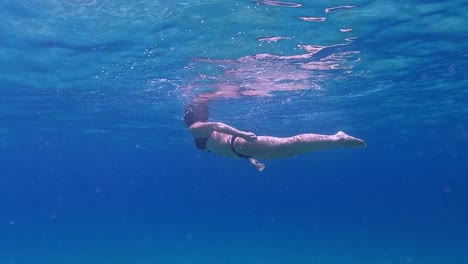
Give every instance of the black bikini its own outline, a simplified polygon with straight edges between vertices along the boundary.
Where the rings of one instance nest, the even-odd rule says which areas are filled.
[[[202,150],[206,150],[207,148],[207,143],[213,132],[211,132],[211,134],[207,137],[202,137],[204,138],[198,137],[194,137],[194,141],[196,148]]]
[[[211,137],[211,133],[209,137],[200,138],[198,137],[194,137],[194,141],[196,148],[202,150],[206,150],[207,148],[207,143],[210,137]],[[246,155],[238,152],[235,148],[234,143],[237,136],[231,136],[229,143],[230,143],[230,149],[236,156],[240,158],[249,159],[253,157],[253,156]]]
[[[234,144],[235,140],[238,137],[236,136],[231,136],[230,141],[230,148],[233,153],[234,154],[238,157],[240,158],[249,159],[253,157],[254,156],[249,156],[238,152],[235,148]]]
[[[194,142],[197,149],[204,150],[206,150],[207,144],[207,140],[208,142],[209,137],[205,138],[194,138]]]

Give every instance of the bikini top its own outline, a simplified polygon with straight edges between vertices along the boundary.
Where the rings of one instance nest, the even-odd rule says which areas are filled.
[[[194,141],[196,148],[202,150],[206,150],[207,146],[207,143],[213,132],[207,137],[203,137],[203,138],[198,137],[194,137]]]
[[[209,138],[194,138],[194,142],[197,149],[205,150],[207,146],[207,142]]]

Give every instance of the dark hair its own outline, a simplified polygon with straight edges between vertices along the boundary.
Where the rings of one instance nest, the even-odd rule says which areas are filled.
[[[208,116],[209,112],[208,105],[205,103],[200,103],[196,102],[198,103],[192,103],[186,106],[185,108],[184,121],[187,126],[188,127],[197,122],[205,122],[208,120]]]

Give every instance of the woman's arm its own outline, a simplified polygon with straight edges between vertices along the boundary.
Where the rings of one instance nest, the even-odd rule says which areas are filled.
[[[196,137],[204,137],[210,135],[214,131],[222,133],[228,134],[242,138],[247,141],[250,142],[256,141],[257,138],[255,134],[251,132],[241,131],[235,128],[223,123],[219,122],[197,122],[189,128],[191,133]]]

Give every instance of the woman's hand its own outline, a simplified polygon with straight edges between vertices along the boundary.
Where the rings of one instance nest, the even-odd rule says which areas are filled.
[[[248,142],[256,142],[257,140],[257,136],[252,132],[246,132],[244,130],[240,136],[241,137]]]
[[[250,164],[254,166],[258,171],[263,171],[265,167],[265,165],[252,158],[249,158],[248,160]]]

